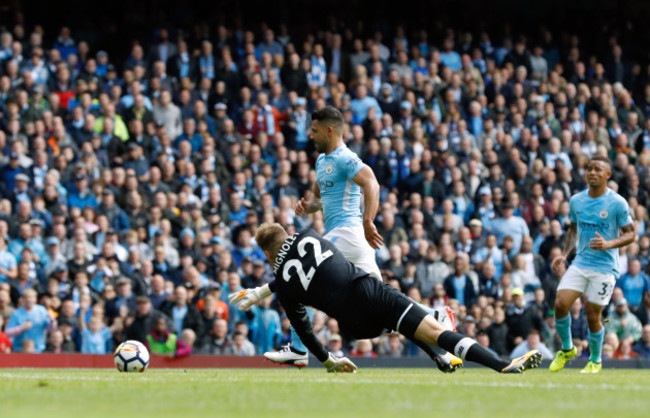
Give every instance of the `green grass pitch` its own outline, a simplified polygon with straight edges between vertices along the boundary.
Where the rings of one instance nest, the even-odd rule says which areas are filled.
[[[327,374],[323,368],[316,367],[300,370],[280,367],[276,369],[219,369],[183,370],[153,369],[141,374],[121,374],[114,370],[26,369],[0,369],[0,416],[5,417],[223,417],[302,417],[327,416],[374,417],[387,416],[400,418],[429,416],[478,417],[533,417],[647,417],[650,409],[650,370],[605,370],[599,375],[580,375],[578,369],[568,369],[554,375],[540,368],[521,375],[502,375],[483,369],[464,369],[452,375],[445,375],[433,369],[362,369],[355,375]]]

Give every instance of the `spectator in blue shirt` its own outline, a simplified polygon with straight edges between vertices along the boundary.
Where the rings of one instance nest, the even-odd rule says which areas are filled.
[[[367,117],[368,109],[372,107],[376,109],[376,117],[381,118],[383,114],[378,102],[374,97],[368,96],[367,86],[363,85],[359,85],[356,90],[356,98],[352,100],[350,106],[353,113],[353,123],[363,123]]]
[[[194,119],[190,118],[184,119],[183,128],[183,133],[178,137],[174,143],[174,147],[178,149],[182,141],[187,141],[191,144],[192,148],[192,153],[200,152],[203,146],[203,140],[200,134],[196,130],[196,125]]]
[[[628,301],[631,311],[636,311],[639,307],[643,299],[643,295],[650,290],[650,279],[646,273],[641,270],[641,262],[637,259],[631,259],[628,263],[628,271],[620,277],[616,285],[623,290],[624,298]]]
[[[517,216],[513,216],[514,212],[514,206],[509,202],[505,202],[502,206],[502,217],[492,220],[489,225],[490,232],[496,235],[499,245],[501,245],[505,236],[511,236],[513,239],[513,247],[509,255],[512,256],[518,254],[523,237],[530,234],[529,229],[523,218]]]
[[[95,196],[88,187],[88,178],[83,174],[79,173],[74,177],[76,190],[68,195],[68,206],[71,208],[75,207],[82,209],[89,205],[92,209],[97,209],[97,204]]]
[[[19,228],[18,237],[11,241],[8,247],[8,251],[15,257],[18,262],[20,262],[23,249],[27,247],[31,249],[37,261],[45,258],[45,249],[43,244],[39,241],[32,238],[32,229],[29,223],[26,222],[21,224]]]
[[[16,278],[17,274],[17,261],[15,256],[10,252],[9,252],[6,244],[6,240],[4,236],[0,234],[0,283],[7,282]]]
[[[46,331],[52,330],[56,325],[56,321],[51,312],[47,310],[44,306],[37,304],[37,292],[32,289],[27,289],[23,292],[22,299],[22,306],[13,312],[6,327],[6,335],[12,339],[12,346],[16,352],[20,350],[25,340],[32,340],[34,343],[35,353],[40,353],[44,351],[46,340]]]
[[[260,55],[263,55],[266,51],[272,56],[279,55],[284,55],[284,50],[281,44],[274,39],[274,33],[272,29],[267,29],[265,32],[265,41],[257,45],[257,49]]]
[[[454,44],[453,38],[449,37],[443,42],[443,52],[440,53],[441,60],[444,66],[449,67],[453,72],[460,70],[462,67],[461,57],[457,52],[453,50]]]

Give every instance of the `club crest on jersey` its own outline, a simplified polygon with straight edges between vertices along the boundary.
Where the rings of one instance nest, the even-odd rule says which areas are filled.
[[[326,168],[325,172],[326,172],[327,175],[331,174],[333,170],[333,164],[330,163]]]
[[[605,219],[608,217],[608,211],[606,210],[601,210],[599,214],[600,218]]]

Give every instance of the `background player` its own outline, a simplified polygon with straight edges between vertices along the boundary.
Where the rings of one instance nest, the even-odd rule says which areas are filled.
[[[604,331],[601,321],[602,308],[609,303],[619,272],[618,248],[632,243],[635,238],[635,229],[629,213],[629,206],[621,196],[606,186],[611,173],[611,163],[607,157],[597,156],[590,160],[586,173],[589,188],[573,196],[570,201],[570,212],[571,224],[567,233],[563,254],[552,261],[552,268],[556,270],[576,247],[577,237],[577,250],[576,257],[562,278],[558,288],[555,304],[555,316],[556,328],[562,342],[562,347],[549,367],[549,371],[556,372],[561,370],[566,362],[577,354],[577,350],[573,345],[571,333],[571,317],[568,311],[577,298],[585,294],[587,295],[586,311],[589,328],[588,336],[590,349],[589,361],[581,373],[599,373],[602,367],[601,354],[604,337]],[[619,237],[619,228],[623,232]]]
[[[355,371],[356,367],[346,358],[340,359],[327,352],[314,333],[305,305],[312,306],[337,319],[342,331],[358,339],[377,337],[384,329],[394,330],[420,345],[436,345],[464,359],[474,361],[503,373],[519,373],[539,365],[542,357],[540,351],[534,350],[510,362],[503,361],[492,354],[474,340],[446,329],[415,302],[394,288],[371,277],[346,260],[336,247],[310,229],[289,236],[281,225],[264,223],[258,229],[255,239],[271,264],[276,280],[269,284],[271,291],[275,291],[291,322],[308,349],[332,372]],[[258,300],[249,300],[252,292],[241,291],[238,298],[233,298],[232,303],[241,303],[245,309]]]

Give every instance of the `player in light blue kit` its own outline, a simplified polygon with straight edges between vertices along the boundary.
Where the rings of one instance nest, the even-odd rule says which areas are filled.
[[[381,274],[375,260],[375,250],[383,246],[383,238],[378,232],[373,222],[379,205],[379,185],[371,168],[365,165],[356,154],[347,148],[342,137],[344,122],[341,112],[330,106],[312,112],[311,138],[320,155],[315,164],[317,174],[313,198],[308,201],[303,197],[298,203],[295,212],[298,216],[323,210],[326,233],[324,238],[333,243],[346,259],[362,270],[381,281]],[[308,356],[306,348],[292,327],[292,343],[277,352],[268,352],[263,355],[268,359],[280,363],[303,367],[308,364]],[[240,310],[271,294],[267,285],[228,296],[231,303],[238,303],[245,297],[249,302],[239,304]],[[451,371],[462,363],[460,359],[432,348],[437,357],[445,357],[436,360],[442,370]],[[445,309],[434,313],[434,317],[449,329],[454,329],[450,310]],[[363,190],[364,208],[362,215],[360,205]]]
[[[620,274],[618,248],[628,245],[635,240],[635,228],[629,213],[629,206],[621,196],[607,187],[607,182],[611,175],[611,161],[605,156],[595,156],[590,161],[586,172],[589,188],[573,196],[570,201],[570,214],[571,224],[567,233],[563,254],[552,261],[552,268],[556,270],[575,249],[577,254],[571,265],[563,276],[559,284],[555,304],[555,319],[557,332],[562,342],[562,347],[549,367],[550,372],[557,372],[563,368],[567,360],[573,358],[578,353],[572,342],[570,308],[578,297],[587,294],[586,310],[589,329],[590,358],[586,366],[580,373],[599,373],[602,367],[601,356],[604,334],[601,318],[603,307],[609,303],[616,281]]]

